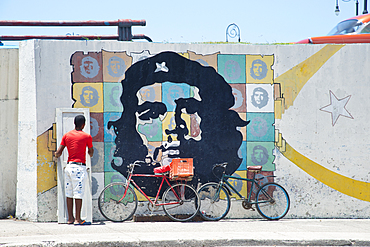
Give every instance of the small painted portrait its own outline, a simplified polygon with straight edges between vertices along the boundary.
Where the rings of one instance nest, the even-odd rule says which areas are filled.
[[[87,56],[82,59],[82,60],[80,68],[81,74],[82,75],[87,78],[93,78],[98,75],[100,67],[96,59],[90,56]]]
[[[253,90],[253,94],[251,96],[251,102],[253,105],[254,106],[260,109],[264,107],[268,104],[269,98],[267,91],[261,87],[258,87]]]
[[[82,92],[80,96],[80,100],[82,105],[87,107],[91,107],[96,105],[98,103],[99,99],[98,91],[94,88],[90,86],[87,86],[82,89]]]
[[[251,134],[256,137],[261,137],[265,136],[268,130],[268,128],[266,120],[260,117],[256,117],[252,119],[251,122],[250,126]]]
[[[250,71],[251,76],[255,79],[260,80],[265,78],[267,74],[267,66],[265,62],[259,59],[257,59],[253,61],[251,66]]]
[[[266,148],[260,145],[256,145],[253,149],[253,151],[251,155],[252,161],[255,165],[265,165],[267,162],[269,157],[268,152]]]
[[[109,59],[109,63],[107,66],[108,72],[110,76],[115,77],[121,77],[124,73],[126,69],[126,67],[125,63],[123,59],[117,56],[114,56]]]

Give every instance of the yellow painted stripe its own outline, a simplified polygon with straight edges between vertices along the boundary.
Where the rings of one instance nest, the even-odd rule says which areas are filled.
[[[284,114],[284,109],[276,109],[280,107],[287,109],[292,106],[294,101],[303,87],[312,77],[327,61],[329,59],[345,45],[327,45],[319,51],[313,55],[276,78],[275,78],[274,82],[281,85],[281,92],[284,97],[284,105],[279,106],[275,105],[275,119],[281,119],[281,114]]]
[[[342,193],[355,198],[365,201],[370,201],[370,183],[360,181],[349,178],[334,172],[328,169],[309,159],[298,152],[294,149],[286,142],[286,150],[283,154],[284,156],[303,170],[316,179],[330,187]]]

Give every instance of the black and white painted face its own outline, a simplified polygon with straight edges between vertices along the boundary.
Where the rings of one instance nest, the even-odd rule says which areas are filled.
[[[251,97],[252,97],[251,101],[254,106],[258,108],[261,108],[267,105],[268,101],[268,94],[266,90],[261,87],[256,87],[258,88],[255,88]]]
[[[201,131],[199,127],[201,120],[198,112],[194,112],[194,105],[191,104],[193,100],[201,101],[198,87],[190,87],[190,85],[183,83],[178,84],[169,82],[166,82],[161,84],[157,83],[141,88],[136,95],[138,99],[138,109],[135,114],[136,116],[136,128],[144,144],[148,146],[149,142],[154,142],[150,150],[154,151],[147,155],[152,156],[155,151],[155,149],[161,148],[162,152],[170,157],[163,161],[168,164],[172,158],[180,157],[180,151],[178,148],[181,144],[181,140],[186,140],[193,139],[198,142],[201,138]],[[193,113],[191,114],[188,108],[191,108]]]
[[[149,156],[156,160],[157,150],[161,150],[163,154],[168,160],[161,159],[163,166],[173,158],[192,158],[195,169],[193,182],[195,186],[199,182],[203,183],[215,180],[211,170],[214,164],[224,162],[230,162],[226,172],[231,175],[239,166],[242,160],[238,155],[238,151],[242,143],[242,134],[236,129],[247,125],[232,108],[235,102],[231,86],[213,68],[199,64],[173,52],[164,52],[135,63],[126,71],[125,78],[122,82],[123,93],[120,98],[123,106],[123,111],[120,119],[108,123],[108,129],[113,127],[117,136],[115,140],[116,146],[115,157],[120,157],[123,161],[119,163],[112,162],[112,168],[118,171],[123,175],[127,175],[127,165],[138,160],[144,161]],[[141,173],[153,173],[153,168],[145,164],[136,170]],[[138,183],[149,184],[144,179]],[[153,183],[153,192],[157,189]],[[146,192],[150,193],[149,187]]]

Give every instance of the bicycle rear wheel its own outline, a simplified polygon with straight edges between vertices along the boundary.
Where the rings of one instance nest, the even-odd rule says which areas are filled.
[[[109,220],[116,222],[121,222],[131,218],[136,211],[138,202],[137,197],[134,191],[131,187],[128,187],[127,192],[124,198],[123,197],[126,190],[126,184],[121,182],[115,182],[107,185],[101,193],[98,199],[98,203],[99,209],[102,215]]]
[[[177,184],[171,187],[170,187],[164,192],[162,200],[163,206],[164,211],[168,217],[175,221],[188,221],[192,219],[199,211],[200,203],[199,197],[197,193],[191,186],[184,184]]]
[[[289,211],[290,203],[289,195],[283,187],[275,183],[265,183],[259,190],[256,195],[256,207],[259,214],[265,218],[269,220],[278,220],[284,217],[287,213]]]
[[[199,211],[202,218],[206,220],[216,221],[221,219],[225,217],[228,213],[230,209],[230,197],[228,193],[224,187],[220,187],[219,183],[209,182],[211,183],[204,184],[198,191],[199,196],[201,201],[201,203]]]

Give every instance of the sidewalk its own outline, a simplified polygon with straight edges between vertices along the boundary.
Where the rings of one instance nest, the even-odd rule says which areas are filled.
[[[38,223],[10,219],[8,220],[0,220],[0,246],[249,246],[253,245],[268,246],[341,246],[345,245],[370,246],[370,219],[314,219],[310,220],[300,219],[283,219],[279,221],[269,221],[257,219],[222,220],[218,222],[188,222],[184,223],[174,222],[132,222],[114,223],[109,221],[95,222],[89,226],[77,226],[53,223]]]

